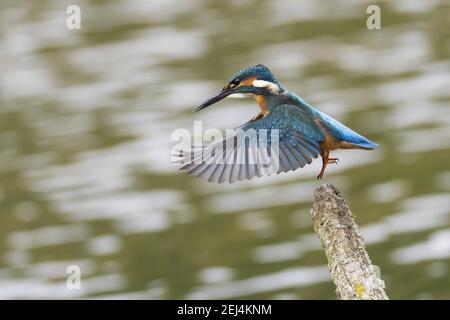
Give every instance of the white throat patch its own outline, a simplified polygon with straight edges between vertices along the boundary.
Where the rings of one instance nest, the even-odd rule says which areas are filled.
[[[256,87],[261,87],[266,88],[275,94],[279,94],[280,90],[279,86],[276,84],[269,81],[261,80],[254,80],[252,84]]]
[[[247,96],[246,94],[242,93],[235,93],[228,96],[230,98],[246,98]]]

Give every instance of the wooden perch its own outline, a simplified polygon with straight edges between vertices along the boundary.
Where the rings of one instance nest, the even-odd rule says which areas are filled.
[[[319,237],[327,258],[332,279],[336,287],[336,293],[339,299],[346,300],[352,299],[367,300],[389,300],[384,290],[384,282],[377,275],[366,250],[353,215],[337,188],[330,184],[324,184],[316,189],[314,196],[314,201],[313,208],[311,212],[314,228]]]

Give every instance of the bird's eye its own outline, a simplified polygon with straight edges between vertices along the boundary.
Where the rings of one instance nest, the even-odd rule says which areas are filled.
[[[232,80],[230,84],[231,87],[236,87],[241,82],[239,78],[238,80],[237,78],[233,80]]]

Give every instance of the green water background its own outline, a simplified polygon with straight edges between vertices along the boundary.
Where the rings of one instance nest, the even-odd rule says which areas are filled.
[[[450,211],[450,11],[448,1],[290,1],[159,1],[53,1],[1,1],[0,11],[0,298],[129,298],[142,299],[191,298],[336,299],[326,266],[326,260],[311,226],[309,211],[320,161],[302,170],[231,185],[211,185],[181,173],[170,163],[171,133],[178,128],[193,129],[193,120],[202,120],[204,128],[230,128],[239,126],[255,115],[258,107],[250,100],[228,100],[196,115],[190,110],[223,86],[229,76],[242,67],[262,63],[270,67],[285,87],[299,94],[310,103],[382,145],[377,151],[343,151],[336,154],[342,161],[336,166],[330,164],[324,181],[339,186],[355,214],[373,262],[379,266],[391,299],[450,299]],[[82,14],[81,30],[66,29],[66,7],[78,3]],[[81,291],[66,288],[67,265],[79,265],[82,273]],[[382,30],[366,29],[367,5],[380,5]]]

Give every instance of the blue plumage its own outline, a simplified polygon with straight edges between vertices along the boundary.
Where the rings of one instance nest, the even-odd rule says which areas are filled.
[[[276,78],[269,69],[265,66],[261,64],[245,68],[242,69],[237,72],[231,77],[229,78],[228,83],[232,83],[234,80],[238,79],[242,81],[242,80],[247,79],[252,77],[256,77],[260,80],[262,80],[269,81],[278,85],[281,86]]]
[[[336,139],[340,141],[344,141],[353,144],[362,148],[371,149],[377,148],[379,145],[362,136],[338,121],[324,113],[316,109],[309,104],[293,92],[286,93],[294,102],[299,108],[305,109],[315,117],[321,119],[323,124]]]
[[[344,141],[360,147],[362,148],[371,149],[377,148],[379,145],[369,140],[331,117],[321,112],[321,118],[324,124],[335,138],[340,141]]]

